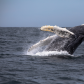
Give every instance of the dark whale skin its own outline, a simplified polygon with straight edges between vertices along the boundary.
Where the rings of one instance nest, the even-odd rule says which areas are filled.
[[[78,26],[74,26],[76,27],[69,28],[69,31],[73,32],[75,35],[73,36],[68,37],[70,38],[65,38],[57,36],[46,49],[46,51],[66,51],[70,54],[73,54],[77,48],[84,40],[84,25],[80,25]]]

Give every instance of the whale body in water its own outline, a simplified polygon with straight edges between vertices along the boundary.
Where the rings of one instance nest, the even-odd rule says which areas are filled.
[[[30,51],[38,47],[39,47],[43,46],[48,45],[46,49],[44,50],[47,51],[66,51],[70,54],[73,54],[79,45],[83,42],[84,38],[84,25],[78,25],[80,26],[76,26],[68,29],[59,27],[57,26],[45,26],[41,27],[42,32],[43,31],[47,31],[55,33],[55,35],[47,37],[46,39],[42,40],[35,44],[31,47],[30,47],[28,51]]]

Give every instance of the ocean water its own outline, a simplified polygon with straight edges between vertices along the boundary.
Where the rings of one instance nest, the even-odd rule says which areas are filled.
[[[2,28],[1,26],[0,31],[0,84],[84,84],[84,42],[80,45],[73,55],[69,55],[66,51],[57,52],[46,52],[38,51],[41,49],[36,49],[36,50],[33,54],[28,52],[29,47],[30,47],[34,44],[48,36],[53,34],[49,32],[40,31],[40,28],[36,28],[30,27],[32,28],[27,27],[23,28],[23,27]]]

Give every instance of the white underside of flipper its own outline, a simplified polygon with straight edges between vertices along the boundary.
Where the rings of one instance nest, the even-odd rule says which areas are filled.
[[[52,26],[48,25],[50,26],[42,26],[41,29],[43,31],[47,31],[52,32],[61,37],[65,37],[66,38],[67,37],[68,38],[72,35],[74,35],[74,33],[65,28],[64,28],[57,26]]]
[[[62,28],[58,26],[54,26],[54,33],[61,37],[69,38],[71,35],[74,35],[74,33],[65,28]]]
[[[49,44],[54,38],[55,37],[57,36],[55,35],[51,36],[50,36],[42,40],[41,40],[37,43],[30,47],[28,51],[29,52],[34,49],[38,47],[44,46]]]

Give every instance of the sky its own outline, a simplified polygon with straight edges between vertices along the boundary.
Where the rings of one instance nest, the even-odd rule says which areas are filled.
[[[52,25],[52,26],[56,25],[62,27],[71,27],[79,25],[84,24],[84,0],[0,0],[0,27],[40,27],[46,25]]]

